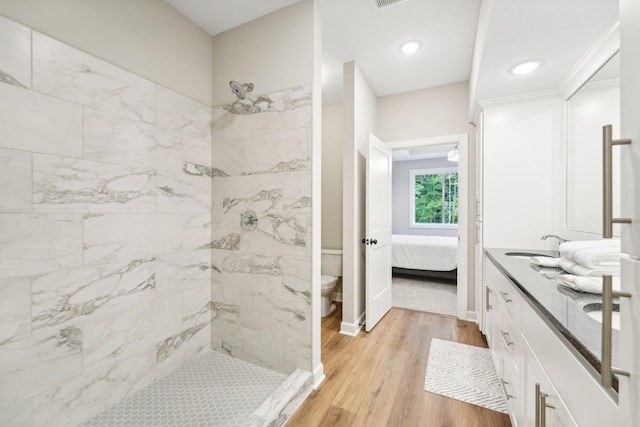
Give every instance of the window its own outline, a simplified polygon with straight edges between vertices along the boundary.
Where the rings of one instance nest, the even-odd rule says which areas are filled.
[[[410,228],[457,228],[458,218],[458,176],[457,169],[411,169],[410,174]]]

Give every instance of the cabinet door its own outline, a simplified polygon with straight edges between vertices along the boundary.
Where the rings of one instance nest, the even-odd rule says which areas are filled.
[[[482,236],[482,222],[476,221],[475,258],[476,308],[478,323],[481,331],[486,334],[484,323],[485,323],[485,298],[486,298],[484,286],[483,273],[483,259]]]
[[[523,409],[522,418],[524,422],[523,425],[535,427],[578,427],[577,423],[560,397],[557,391],[544,371],[538,361],[532,353],[525,354],[525,367],[523,373]]]
[[[637,0],[620,0],[620,63],[621,123],[620,138],[631,139],[631,146],[621,146],[621,216],[633,219],[632,223],[622,225],[622,251],[640,258],[640,192],[637,187],[640,182],[640,122],[640,65],[640,56],[638,52],[640,48],[640,6]]]
[[[481,113],[477,124],[476,133],[476,199],[476,221],[482,221],[483,215],[482,205],[483,189],[483,160],[484,114]]]
[[[619,376],[619,400],[621,420],[620,425],[629,426],[640,426],[640,386],[640,356],[638,331],[640,330],[640,295],[636,289],[640,284],[640,260],[623,259],[621,264],[622,290],[633,293],[632,299],[622,298],[620,312],[621,319],[620,338],[620,368],[632,372],[631,377]]]

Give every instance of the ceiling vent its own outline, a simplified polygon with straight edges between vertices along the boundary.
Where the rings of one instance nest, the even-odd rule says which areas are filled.
[[[370,0],[373,8],[376,9],[380,9],[395,5],[405,2],[409,0]]]

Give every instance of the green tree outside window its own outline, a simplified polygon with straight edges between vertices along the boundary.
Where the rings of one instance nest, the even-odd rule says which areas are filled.
[[[413,182],[414,186],[414,204],[413,219],[415,224],[441,224],[454,225],[458,223],[458,172],[415,174]]]

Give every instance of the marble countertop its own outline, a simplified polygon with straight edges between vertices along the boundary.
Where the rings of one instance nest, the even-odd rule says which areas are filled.
[[[517,289],[522,293],[526,300],[550,327],[553,332],[582,356],[587,363],[599,372],[601,361],[601,351],[602,327],[601,323],[587,315],[583,309],[586,304],[602,303],[602,296],[574,291],[558,284],[555,278],[564,271],[553,268],[540,268],[531,264],[528,259],[521,259],[505,255],[509,252],[528,252],[558,257],[558,252],[539,250],[513,249],[485,249],[485,253],[488,257],[498,268],[504,274],[515,284]],[[612,358],[613,366],[618,366],[618,347],[619,332],[614,328],[612,338]],[[614,303],[618,301],[615,297]]]

